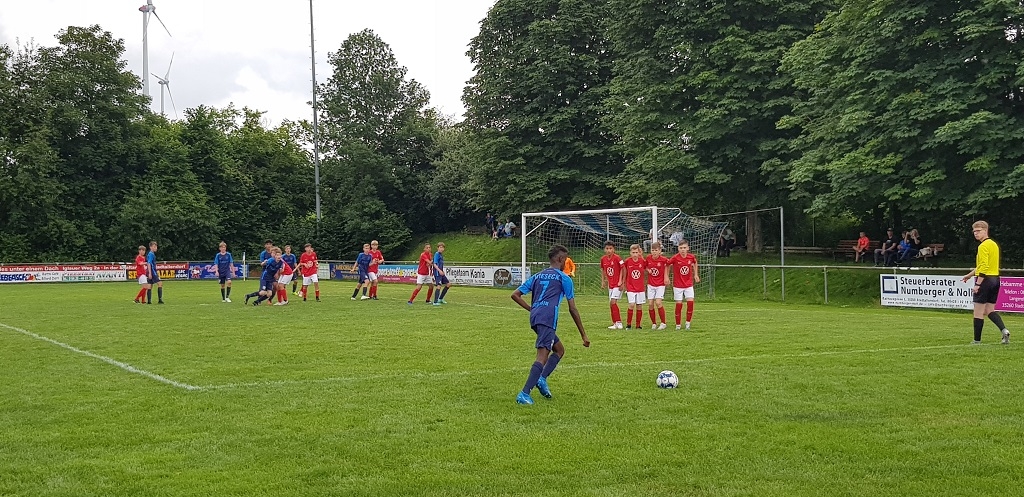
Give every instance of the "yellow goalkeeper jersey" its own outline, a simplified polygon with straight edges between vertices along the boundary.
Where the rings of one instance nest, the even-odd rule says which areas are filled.
[[[987,238],[981,242],[978,248],[976,260],[976,274],[987,276],[999,276],[999,247],[991,238]]]

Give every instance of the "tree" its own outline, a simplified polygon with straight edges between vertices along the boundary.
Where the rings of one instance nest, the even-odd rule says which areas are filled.
[[[984,214],[997,224],[1021,220],[1018,207],[1024,187],[1024,150],[1018,146],[1024,136],[1020,118],[1024,109],[1024,42],[1021,38],[1024,11],[1019,3],[990,0],[972,2],[852,0],[826,18],[816,33],[790,49],[783,68],[806,96],[780,124],[801,134],[792,144],[797,155],[783,167],[795,195],[809,198],[812,211],[862,213],[883,208],[897,224],[906,219],[932,228],[933,237],[961,238],[964,223]]]
[[[470,176],[472,203],[479,210],[495,210],[507,216],[526,210],[542,210],[555,207],[590,207],[610,205],[614,197],[611,184],[623,167],[622,158],[614,149],[614,138],[602,124],[603,104],[612,75],[612,55],[604,35],[604,19],[613,16],[605,0],[499,0],[484,19],[479,33],[471,42],[468,54],[477,68],[464,93],[467,123],[473,131],[475,144],[466,150],[476,164]]]

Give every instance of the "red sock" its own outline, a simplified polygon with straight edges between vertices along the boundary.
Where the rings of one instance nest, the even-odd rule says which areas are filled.
[[[145,302],[146,289],[144,288],[139,290],[141,291],[137,294],[135,300],[143,302]]]
[[[653,306],[649,307],[649,313],[652,323],[656,324],[657,322],[657,317],[655,308]]]
[[[661,322],[662,323],[666,323],[666,312],[664,307],[660,307],[658,308],[658,312]]]
[[[319,290],[315,290],[315,296],[318,300],[320,297],[320,292]]]
[[[433,292],[433,287],[428,287],[428,292],[426,296],[426,301],[430,303],[431,299]]]
[[[643,315],[642,308],[638,308],[636,314],[636,328],[641,328],[642,318]]]
[[[411,302],[415,301],[417,296],[421,289],[421,287],[416,287],[418,288],[415,288],[409,301]]]
[[[621,315],[619,307],[616,302],[611,305],[611,316],[614,323],[621,323]]]
[[[283,289],[279,289],[278,294],[278,302],[282,302],[287,300],[286,292],[287,291]]]
[[[627,325],[631,325],[633,321],[634,312],[634,308],[628,308],[627,311]]]
[[[682,310],[683,306],[682,302],[676,302],[675,307],[675,322],[677,326],[681,325]]]
[[[300,293],[304,300],[307,297],[308,293],[308,288],[306,287],[302,287],[300,291]]]
[[[372,285],[370,291],[370,296],[372,297],[376,297],[377,293],[377,287],[376,285]]]
[[[694,301],[690,300],[692,301],[687,301],[687,305],[686,322],[690,322],[692,319],[693,312],[694,308]]]

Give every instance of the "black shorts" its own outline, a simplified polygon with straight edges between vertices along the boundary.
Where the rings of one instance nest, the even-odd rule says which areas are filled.
[[[996,304],[1000,287],[1000,281],[998,276],[987,276],[983,278],[978,290],[974,294],[973,302],[979,304]]]

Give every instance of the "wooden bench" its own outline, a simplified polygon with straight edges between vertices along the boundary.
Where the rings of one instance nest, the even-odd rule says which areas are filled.
[[[844,259],[854,257],[854,248],[857,244],[857,240],[840,240],[832,253],[834,260],[839,260],[840,256]],[[862,262],[873,262],[874,250],[881,247],[881,242],[875,241],[870,241],[867,249],[862,256]]]
[[[924,248],[930,248],[932,253],[921,256],[920,254],[914,258],[928,262],[929,262],[932,267],[938,267],[938,259],[944,250],[944,244],[927,244]]]

